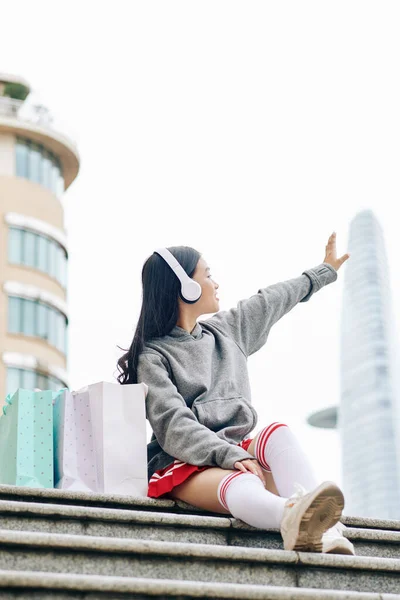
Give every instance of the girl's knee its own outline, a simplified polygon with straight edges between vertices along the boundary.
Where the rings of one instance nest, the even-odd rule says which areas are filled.
[[[254,456],[256,456],[259,461],[259,457],[263,458],[262,457],[268,440],[274,431],[283,427],[288,428],[288,425],[282,422],[274,422],[259,431],[254,438],[248,448],[248,452]]]
[[[261,436],[262,434],[266,434],[270,435],[275,431],[281,427],[289,427],[286,423],[280,422],[273,422],[260,430],[260,432],[256,435]]]
[[[255,443],[256,449],[261,456],[265,448],[269,439],[274,432],[282,428],[289,429],[288,425],[282,422],[274,422],[269,425],[265,427],[259,432],[255,438]]]

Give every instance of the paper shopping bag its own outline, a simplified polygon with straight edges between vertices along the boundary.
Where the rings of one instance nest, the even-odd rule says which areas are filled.
[[[25,389],[18,389],[14,394],[7,397],[0,419],[0,483],[21,486],[45,488],[52,488],[54,484],[53,473],[53,412],[52,403],[57,394],[51,390],[43,391],[33,391]]]
[[[66,489],[139,496],[147,496],[147,457],[145,399],[148,387],[145,383],[124,385],[106,382],[99,382],[74,392],[65,391],[59,395],[54,405],[55,473],[55,487],[62,489]]]

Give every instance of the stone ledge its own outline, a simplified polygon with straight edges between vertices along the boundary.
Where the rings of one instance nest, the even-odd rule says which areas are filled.
[[[306,552],[300,552],[208,544],[145,540],[133,540],[104,537],[28,532],[20,532],[0,530],[0,545],[4,551],[7,546],[23,548],[44,548],[50,550],[66,550],[74,552],[91,552],[111,554],[124,554],[172,557],[199,558],[217,560],[258,562],[291,565],[325,567],[336,569],[348,569],[400,573],[400,559],[352,556],[333,554],[326,554]]]
[[[105,508],[43,503],[39,503],[18,501],[8,501],[0,500],[0,515],[53,517],[65,519],[74,519],[72,518],[131,523],[136,523],[160,525],[176,525],[207,528],[231,528],[231,522],[229,518],[209,516],[191,515],[161,512]]]
[[[346,516],[342,516],[340,520],[347,526],[351,526],[359,528],[372,529],[390,530],[395,531],[400,531],[400,520],[390,520],[370,518],[364,517]]]
[[[89,492],[81,492],[66,490],[35,488],[7,485],[0,485],[0,499],[5,496],[15,497],[15,499],[22,498],[34,499],[39,498],[44,500],[51,499],[70,501],[77,501],[93,503],[112,504],[117,504],[129,506],[142,506],[148,508],[176,508],[176,501],[165,499],[156,499],[148,497],[136,497],[121,495],[93,493]]]
[[[175,513],[188,513],[203,516],[224,518],[221,513],[215,513],[198,508],[179,500],[157,499],[146,497],[136,497],[120,495],[104,494],[66,490],[33,488],[7,485],[0,485],[0,499],[5,497],[16,501],[25,500],[48,502],[61,500],[70,504],[76,502],[94,504],[119,506],[123,510],[128,507],[135,511],[136,506],[149,510],[167,509]],[[400,520],[389,520],[348,516],[341,516],[341,522],[346,525],[366,529],[372,529],[400,531]],[[250,528],[252,527],[232,518],[233,527]]]
[[[212,583],[189,581],[90,575],[70,575],[42,572],[17,572],[0,570],[0,589],[9,589],[16,588],[50,590],[74,590],[83,592],[124,593],[147,594],[151,596],[191,597],[196,598],[228,598],[244,600],[400,600],[400,595],[345,591],[334,591],[317,589],[289,587],[265,586],[248,584]]]
[[[275,528],[264,530],[253,527],[235,518],[225,517],[164,512],[107,508],[17,501],[0,500],[0,516],[50,518],[66,520],[97,521],[113,524],[119,523],[145,525],[198,528],[220,530],[226,530],[230,529],[258,534],[271,532],[280,534],[280,530]],[[367,542],[383,542],[395,544],[400,543],[400,532],[394,531],[368,528],[362,529],[346,527],[344,534],[348,539]]]
[[[32,549],[37,548],[43,548],[47,550],[64,550],[82,552],[93,552],[111,554],[120,554],[154,555],[169,557],[201,558],[217,560],[219,559],[237,561],[268,562],[276,564],[295,564],[299,562],[298,553],[290,551],[259,549],[217,545],[145,540],[134,540],[103,537],[29,532],[20,532],[0,530],[0,552],[7,546]],[[388,559],[397,562],[400,572],[400,560]]]
[[[344,536],[352,539],[353,540],[364,541],[387,542],[400,544],[400,532],[387,530],[375,529],[370,528],[366,529],[347,527],[344,532]]]

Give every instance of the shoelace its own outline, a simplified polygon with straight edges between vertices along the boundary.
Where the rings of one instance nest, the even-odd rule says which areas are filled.
[[[294,483],[295,491],[288,499],[292,501],[286,505],[290,507],[291,507],[295,504],[296,500],[308,493],[306,489],[300,484],[296,482]]]
[[[295,481],[294,486],[296,491],[294,493],[291,497],[300,497],[308,493],[308,491],[300,484],[296,482]]]

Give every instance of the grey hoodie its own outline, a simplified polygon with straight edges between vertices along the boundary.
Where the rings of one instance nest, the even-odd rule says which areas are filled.
[[[337,272],[330,264],[322,263],[316,267],[305,271],[301,276],[260,289],[251,297],[238,301],[237,306],[226,311],[219,311],[206,320],[197,322],[191,333],[176,325],[167,335],[147,341],[138,360],[138,383],[145,382],[148,386],[146,401],[146,416],[150,423],[153,433],[148,448],[148,479],[155,471],[171,464],[175,458],[193,465],[209,465],[233,470],[235,461],[256,458],[236,444],[246,438],[257,424],[257,414],[251,403],[251,392],[246,358],[259,350],[266,342],[272,326],[300,302],[307,302],[315,292],[337,279]]]

